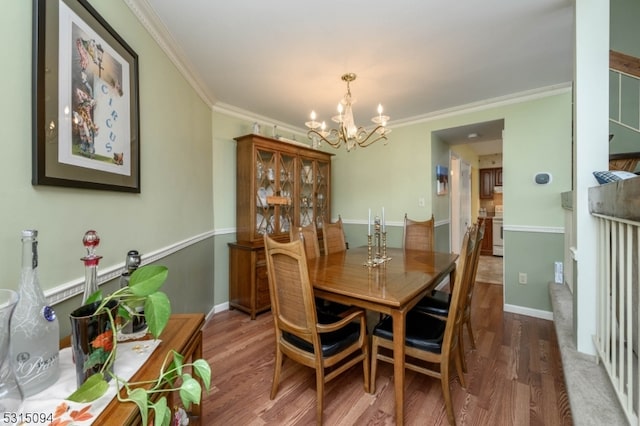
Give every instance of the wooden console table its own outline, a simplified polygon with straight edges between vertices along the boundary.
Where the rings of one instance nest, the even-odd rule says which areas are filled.
[[[170,350],[174,350],[183,355],[185,360],[194,360],[202,357],[202,328],[204,324],[204,314],[176,314],[172,315],[166,327],[160,336],[161,342],[147,361],[129,381],[134,382],[156,379],[166,355]],[[133,402],[121,403],[115,397],[93,423],[96,425],[109,424],[128,425],[141,424],[141,420],[137,406]],[[196,417],[201,417],[202,400],[200,405],[192,405],[191,414]],[[61,348],[70,346],[70,337],[61,340]],[[168,403],[171,408],[171,395],[166,395],[168,399]],[[125,396],[125,390],[121,390],[121,396]],[[163,395],[157,394],[156,400]]]

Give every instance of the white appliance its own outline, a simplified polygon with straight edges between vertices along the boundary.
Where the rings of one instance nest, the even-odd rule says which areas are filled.
[[[495,205],[495,214],[493,220],[492,236],[493,240],[493,255],[503,257],[503,205]]]

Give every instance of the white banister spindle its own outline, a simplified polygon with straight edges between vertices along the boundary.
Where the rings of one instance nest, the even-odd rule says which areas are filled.
[[[638,355],[635,350],[640,340],[640,326],[637,313],[640,307],[638,296],[640,292],[640,253],[638,249],[640,242],[640,222],[636,222],[597,214],[593,214],[597,218],[598,232],[597,248],[598,260],[597,322],[596,333],[594,337],[599,359],[603,364],[630,424],[639,425],[638,410],[640,403],[640,393],[638,389],[640,382],[640,370],[638,366]]]

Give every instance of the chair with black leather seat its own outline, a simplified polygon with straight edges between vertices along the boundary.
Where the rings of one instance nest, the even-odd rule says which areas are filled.
[[[475,242],[467,230],[464,238],[450,306],[449,315],[445,320],[413,310],[409,311],[406,318],[405,357],[405,367],[411,370],[440,379],[446,408],[447,416],[450,423],[455,425],[455,417],[451,397],[449,379],[451,366],[455,364],[461,387],[466,387],[462,366],[462,362],[458,335],[461,329],[460,325],[463,319],[463,308],[462,304],[466,282],[465,275],[469,274],[470,260]],[[375,391],[377,360],[393,363],[393,354],[389,355],[386,351],[393,351],[393,325],[391,316],[387,316],[374,327],[372,335],[372,391]],[[384,353],[380,352],[380,348],[384,348]]]
[[[312,286],[310,282],[305,252],[302,241],[280,243],[271,239],[265,233],[264,240],[271,305],[276,337],[276,354],[273,381],[270,398],[274,399],[277,393],[284,356],[316,370],[317,405],[317,423],[322,424],[324,384],[358,363],[362,362],[364,371],[364,390],[369,393],[370,381],[368,342],[365,310],[354,310],[344,317],[340,317],[316,311]]]
[[[313,223],[304,227],[292,227],[290,231],[290,241],[294,241],[299,240],[303,241],[306,256],[308,260],[316,258],[320,256],[319,244],[315,225]],[[352,307],[334,302],[329,301],[315,296],[316,309],[325,313],[340,315],[342,315]]]
[[[434,225],[435,221],[432,213],[431,219],[423,221],[410,220],[405,212],[404,220],[403,237],[403,248],[407,250],[414,250],[433,251],[435,243],[434,230]]]
[[[475,349],[475,340],[472,329],[471,318],[471,306],[473,293],[480,255],[481,246],[485,230],[485,222],[483,221],[481,225],[474,224],[469,231],[474,235],[475,242],[474,249],[471,255],[469,273],[467,277],[468,282],[466,286],[467,290],[463,302],[463,308],[464,316],[462,326],[466,326],[472,348]],[[442,317],[448,316],[450,307],[451,293],[438,290],[434,290],[431,294],[423,298],[414,308],[414,309],[424,313]],[[459,335],[461,352],[464,354],[462,334],[462,329]],[[464,370],[466,373],[466,363],[463,355],[463,364]]]

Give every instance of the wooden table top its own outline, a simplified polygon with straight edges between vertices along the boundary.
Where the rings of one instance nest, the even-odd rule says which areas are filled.
[[[367,247],[358,247],[342,252],[316,258],[308,261],[310,278],[315,290],[321,293],[329,293],[370,302],[393,309],[403,307],[419,295],[436,286],[444,277],[455,269],[457,254],[449,253],[415,251],[392,248],[387,248],[387,256],[393,259],[376,267],[363,266],[367,259]]]

